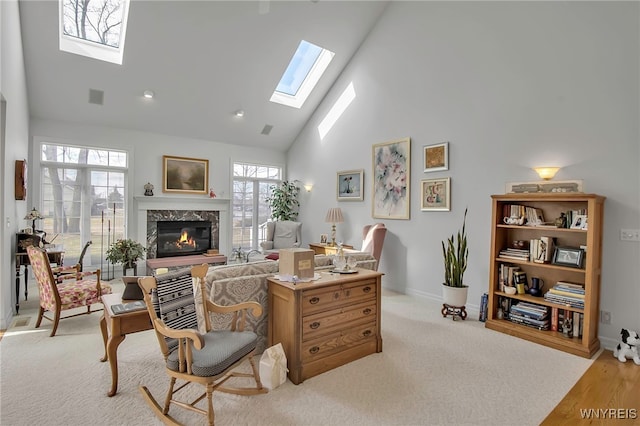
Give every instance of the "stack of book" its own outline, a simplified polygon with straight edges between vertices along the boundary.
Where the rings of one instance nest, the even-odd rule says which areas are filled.
[[[506,249],[501,250],[498,257],[504,258],[522,260],[528,261],[530,256],[529,249],[504,248]]]
[[[550,289],[544,294],[544,299],[550,302],[584,310],[585,290],[581,285],[577,284],[559,281]]]
[[[480,309],[479,314],[479,321],[484,322],[486,322],[487,317],[488,313],[488,293],[484,293],[481,297]]]
[[[544,306],[522,301],[521,302],[511,305],[509,313],[509,320],[513,322],[535,328],[541,330],[549,330],[550,322],[548,316],[548,308]]]
[[[530,226],[536,226],[544,224],[544,219],[543,214],[541,209],[536,208],[522,205],[514,204],[504,204],[503,207],[503,217],[515,217],[520,218],[524,217],[526,219],[525,223]]]

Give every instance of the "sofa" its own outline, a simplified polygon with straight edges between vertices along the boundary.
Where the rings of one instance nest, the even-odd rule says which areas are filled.
[[[248,327],[258,333],[258,341],[256,353],[261,353],[267,348],[268,312],[268,289],[267,278],[272,277],[278,273],[279,267],[278,261],[268,260],[262,260],[254,262],[228,265],[214,266],[210,267],[206,276],[206,290],[208,294],[208,299],[219,305],[230,305],[247,301],[257,301],[264,308],[261,316],[257,318],[249,315],[247,321]],[[365,269],[376,270],[377,263],[374,257],[367,253],[351,252],[347,255],[356,257],[357,261],[356,267]],[[213,329],[227,329],[232,319],[231,314],[219,315],[211,316]],[[333,269],[332,256],[316,255],[314,261],[316,271]],[[203,324],[204,310],[199,305],[198,310],[199,323]],[[197,297],[201,289],[196,288]]]

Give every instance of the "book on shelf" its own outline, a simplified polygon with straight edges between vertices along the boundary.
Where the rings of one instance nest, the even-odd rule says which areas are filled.
[[[558,319],[559,309],[556,307],[552,307],[551,310],[551,330],[554,331],[558,331]]]
[[[129,302],[125,303],[115,304],[111,306],[111,310],[114,315],[117,315],[132,312],[143,310],[146,310],[146,305],[144,301],[139,300],[137,301]]]
[[[528,281],[527,280],[527,276],[526,272],[519,270],[521,271],[518,271],[514,272],[514,283],[517,284],[523,284],[527,285]]]
[[[576,338],[580,338],[582,334],[582,330],[580,329],[581,319],[582,314],[578,312],[574,311],[573,314],[573,337]]]

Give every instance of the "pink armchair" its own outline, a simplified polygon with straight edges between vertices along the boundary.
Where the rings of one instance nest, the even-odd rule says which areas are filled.
[[[383,245],[387,230],[383,223],[375,223],[377,224],[363,226],[363,242],[361,250],[363,252],[370,253],[376,260],[376,270],[379,268],[380,261]]]
[[[38,284],[40,310],[35,327],[39,327],[43,318],[54,322],[50,337],[55,335],[61,315],[61,311],[79,307],[86,306],[88,311],[67,316],[64,318],[91,313],[91,304],[101,303],[100,295],[111,293],[112,289],[109,285],[100,283],[100,270],[93,272],[80,272],[79,264],[72,268],[51,268],[47,253],[42,249],[30,245],[27,250],[33,272]],[[54,317],[50,318],[43,314],[47,311],[53,312]],[[95,280],[83,279],[90,275],[97,275]]]

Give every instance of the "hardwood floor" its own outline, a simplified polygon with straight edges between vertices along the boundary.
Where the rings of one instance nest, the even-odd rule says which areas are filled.
[[[604,350],[592,365],[557,406],[541,424],[545,426],[592,424],[602,425],[615,424],[636,425],[640,424],[640,366],[634,364],[632,360],[622,363],[613,357],[612,351]],[[592,415],[590,419],[586,418],[588,414]]]

